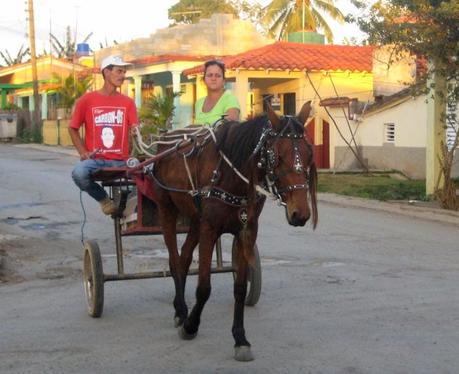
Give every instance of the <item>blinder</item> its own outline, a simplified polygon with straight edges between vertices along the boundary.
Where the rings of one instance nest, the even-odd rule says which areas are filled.
[[[265,180],[266,186],[270,192],[274,194],[279,200],[282,205],[286,205],[281,198],[284,193],[300,189],[307,189],[309,176],[307,170],[304,166],[302,161],[298,141],[304,139],[302,132],[295,130],[295,125],[303,127],[294,116],[284,116],[287,123],[280,132],[276,132],[269,121],[253,153],[253,154],[260,153],[260,157],[257,166],[266,172]],[[305,183],[295,184],[289,185],[281,189],[277,187],[276,183],[282,176],[276,175],[275,169],[277,168],[279,161],[279,156],[276,144],[279,139],[291,139],[293,144],[293,163],[291,171],[296,173],[305,175]]]

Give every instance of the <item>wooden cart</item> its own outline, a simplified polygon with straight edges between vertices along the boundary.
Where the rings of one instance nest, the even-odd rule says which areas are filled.
[[[88,240],[84,242],[83,279],[87,305],[89,315],[95,318],[102,316],[104,301],[104,283],[110,281],[157,278],[170,277],[170,271],[156,271],[133,273],[125,273],[124,266],[122,238],[126,236],[147,235],[162,235],[162,230],[159,224],[154,192],[150,182],[146,178],[141,167],[131,168],[126,167],[122,168],[111,168],[101,169],[92,177],[110,190],[110,195],[118,206],[117,212],[113,215],[116,250],[117,274],[105,274],[103,270],[102,258],[97,240]],[[254,250],[256,262],[254,268],[250,268],[248,276],[248,291],[245,305],[253,306],[258,302],[261,291],[261,267],[258,249],[256,244]],[[221,241],[220,237],[216,244],[216,262],[212,269],[213,273],[235,272],[236,247],[234,239],[232,246],[232,264],[223,264]],[[177,233],[188,233],[188,222],[184,217],[180,217],[177,223]],[[198,269],[191,268],[188,274],[193,275],[198,274]]]

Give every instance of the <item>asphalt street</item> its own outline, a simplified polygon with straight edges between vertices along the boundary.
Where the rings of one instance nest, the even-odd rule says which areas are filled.
[[[459,277],[459,215],[412,203],[383,203],[330,195],[319,195],[319,227],[315,230],[288,226],[282,209],[269,201],[262,214],[257,242],[261,256],[263,278],[261,299],[255,307],[246,307],[245,322],[248,337],[255,355],[255,362],[244,363],[234,362],[231,331],[233,299],[231,274],[213,275],[212,294],[203,314],[201,328],[194,341],[181,341],[173,325],[173,286],[170,278],[105,283],[105,312],[99,320],[87,316],[81,278],[81,225],[83,217],[78,193],[69,176],[76,158],[71,150],[46,147],[0,145],[0,168],[3,175],[0,194],[0,373],[390,373],[457,373],[459,337],[459,295],[457,288]],[[167,254],[161,237],[129,237],[125,243],[127,265],[136,271],[167,268]],[[98,205],[83,196],[86,215],[85,237],[97,239],[103,252],[104,271],[114,270],[114,243],[112,222],[98,211]],[[190,306],[194,303],[194,277],[187,284],[187,300]],[[229,262],[231,237],[224,237],[224,259]]]

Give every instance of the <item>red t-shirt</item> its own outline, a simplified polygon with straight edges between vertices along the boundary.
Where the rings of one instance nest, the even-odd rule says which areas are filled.
[[[138,124],[137,112],[134,101],[125,95],[119,94],[112,96],[104,95],[97,91],[87,93],[78,100],[71,120],[70,127],[78,130],[84,122],[85,128],[85,146],[88,151],[100,150],[95,154],[95,158],[99,158],[119,160],[126,160],[129,156],[129,128]]]

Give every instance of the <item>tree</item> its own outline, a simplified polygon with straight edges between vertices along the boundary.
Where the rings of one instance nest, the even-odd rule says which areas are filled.
[[[168,93],[164,96],[152,94],[143,104],[139,111],[139,117],[143,124],[142,133],[143,135],[154,134],[158,134],[161,129],[169,129],[171,121],[175,109],[174,100],[180,93]]]
[[[438,116],[437,123],[439,128],[446,128],[447,121],[455,123],[452,130],[454,135],[449,145],[444,139],[441,145],[441,150],[438,155],[443,186],[437,181],[436,195],[443,207],[455,210],[459,209],[459,200],[456,194],[456,187],[451,175],[455,151],[459,144],[459,127],[457,123],[457,118],[447,118],[446,110],[447,104],[457,110],[457,101],[459,97],[459,28],[457,27],[459,19],[459,2],[452,0],[393,0],[379,1],[369,7],[362,1],[353,0],[354,4],[365,12],[363,16],[353,20],[369,35],[368,39],[371,44],[382,45],[393,45],[395,52],[409,51],[415,55],[430,61],[430,66],[421,77],[421,81],[431,82],[423,86],[427,88],[422,92],[433,96],[444,109],[442,114]]]
[[[55,53],[57,57],[72,60],[75,54],[76,48],[76,42],[75,38],[72,38],[71,30],[70,26],[67,26],[66,31],[66,35],[65,39],[62,43],[54,34],[50,33],[51,43],[51,52]],[[83,40],[82,43],[86,43],[92,35],[94,33],[90,32]]]
[[[229,13],[238,16],[238,4],[242,4],[247,5],[245,1],[233,1],[223,0],[219,1],[211,0],[181,0],[169,9],[168,12],[169,19],[174,20],[173,24],[186,24],[197,23],[202,18],[208,18],[215,13]]]
[[[344,22],[344,17],[340,10],[334,6],[334,0],[274,0],[263,9],[264,14],[262,20],[268,27],[268,33],[280,40],[285,38],[288,33],[293,32],[309,30],[316,31],[320,30],[323,31],[328,41],[333,43],[333,33],[323,14],[327,15],[339,22]]]
[[[4,53],[0,51],[0,55],[3,59],[6,64],[6,66],[11,66],[22,63],[25,57],[29,55],[30,57],[30,48],[28,47],[26,48],[22,45],[14,58],[12,57],[11,56],[8,50],[5,50]]]
[[[78,98],[88,91],[92,84],[92,77],[90,76],[75,77],[71,73],[67,78],[63,79],[55,74],[54,77],[60,84],[60,87],[56,90],[58,103],[58,106],[66,109],[67,115],[70,114],[70,111]]]

